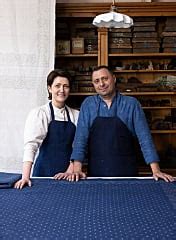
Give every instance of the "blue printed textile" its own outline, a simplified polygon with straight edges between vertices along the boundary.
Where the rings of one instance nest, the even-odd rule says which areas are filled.
[[[20,179],[22,175],[21,174],[11,173],[4,172],[0,172],[0,189],[5,188],[9,188],[13,187],[14,183]]]
[[[59,181],[51,179],[32,179],[32,187],[26,187],[20,190],[14,188],[0,190],[0,240],[160,240],[176,240],[176,182],[171,183],[167,183],[163,181],[145,180],[82,180],[78,182]]]

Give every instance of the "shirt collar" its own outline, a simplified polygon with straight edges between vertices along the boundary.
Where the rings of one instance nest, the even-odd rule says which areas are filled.
[[[118,98],[119,94],[119,92],[117,90],[116,93],[114,97],[113,98],[112,103]],[[102,95],[101,97],[98,93],[97,96],[99,100],[104,102],[103,97],[102,99]]]
[[[58,108],[56,107],[52,104],[54,112],[57,114],[58,113],[59,115],[59,113],[63,114],[65,111],[65,106],[62,108]]]

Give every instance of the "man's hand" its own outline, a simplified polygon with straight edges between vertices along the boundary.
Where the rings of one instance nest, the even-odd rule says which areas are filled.
[[[74,173],[69,177],[69,181],[78,181],[80,179],[84,179],[86,178],[86,174],[82,171],[82,163],[78,161],[74,161]]]
[[[160,171],[156,172],[153,173],[153,178],[157,181],[160,179],[162,179],[167,182],[171,182],[175,181],[174,177],[168,174],[164,173]]]
[[[150,164],[153,174],[153,178],[157,181],[160,179],[162,179],[167,182],[171,182],[175,181],[174,177],[171,176],[171,175],[161,172],[159,165],[157,162],[154,162]]]

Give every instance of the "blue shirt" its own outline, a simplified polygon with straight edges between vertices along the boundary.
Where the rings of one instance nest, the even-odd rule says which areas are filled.
[[[71,159],[77,160],[81,162],[85,160],[87,149],[88,139],[89,135],[89,131],[95,118],[97,117],[98,111],[98,105],[99,107],[99,116],[106,117],[111,117],[116,116],[120,118],[128,128],[131,132],[134,137],[137,137],[145,160],[147,164],[154,162],[158,162],[159,158],[154,145],[148,124],[146,120],[145,115],[140,104],[136,98],[128,96],[121,95],[120,93],[117,93],[113,100],[110,109],[107,105],[99,95],[96,95],[88,97],[84,100],[81,106],[77,127],[74,141],[73,146],[73,151],[71,157]]]

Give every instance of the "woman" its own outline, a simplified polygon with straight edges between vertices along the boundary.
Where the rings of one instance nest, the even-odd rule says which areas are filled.
[[[24,145],[23,170],[22,179],[17,182],[14,186],[15,188],[22,189],[26,185],[31,186],[30,176],[33,163],[38,151],[38,155],[33,168],[33,176],[52,176],[56,179],[66,178],[73,170],[73,163],[69,161],[72,150],[72,145],[75,133],[79,113],[80,112],[65,105],[65,102],[69,95],[70,91],[70,77],[68,73],[62,70],[55,70],[50,72],[47,78],[47,85],[50,102],[31,111],[26,122],[24,134]]]

